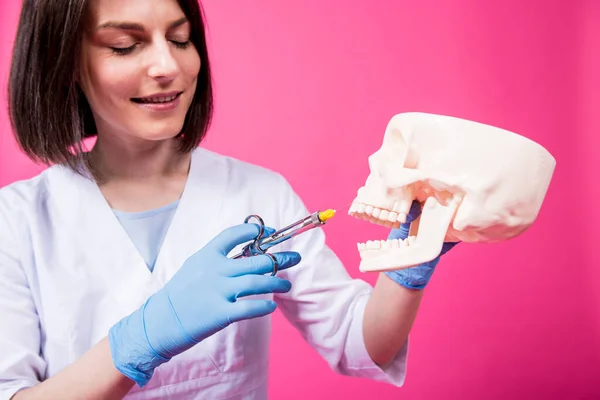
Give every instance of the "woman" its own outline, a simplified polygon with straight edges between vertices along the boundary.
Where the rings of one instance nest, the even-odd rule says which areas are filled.
[[[260,214],[271,226],[282,226],[309,214],[288,183],[278,174],[198,147],[209,125],[212,109],[211,77],[201,12],[196,0],[74,0],[66,3],[26,0],[23,6],[14,52],[9,87],[10,116],[18,142],[29,157],[54,165],[38,176],[0,190],[0,384],[0,397],[17,399],[118,398],[267,398],[270,315],[277,307],[337,372],[401,385],[404,380],[407,340],[423,291],[438,260],[412,269],[382,274],[374,289],[364,281],[351,279],[337,257],[325,244],[323,232],[317,228],[281,245],[272,258],[265,255],[233,260],[227,254],[257,236],[257,225],[240,223],[248,214]],[[83,139],[97,137],[93,150],[84,152]],[[405,226],[391,235],[406,235]],[[278,276],[269,276],[277,262]]]

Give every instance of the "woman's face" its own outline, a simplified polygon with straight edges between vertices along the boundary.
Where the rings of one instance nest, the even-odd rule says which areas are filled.
[[[99,137],[108,136],[129,142],[143,140],[155,141],[173,138],[181,131],[185,117],[194,95],[201,63],[198,52],[190,40],[190,26],[176,0],[90,0],[82,46],[80,83],[93,112]]]

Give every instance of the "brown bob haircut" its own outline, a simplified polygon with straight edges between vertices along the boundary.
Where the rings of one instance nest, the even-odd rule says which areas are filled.
[[[79,172],[84,160],[83,139],[97,135],[95,123],[88,102],[76,81],[78,74],[80,49],[87,7],[89,0],[23,0],[22,8],[13,53],[8,88],[9,117],[19,146],[32,160],[46,164],[60,164],[68,166]],[[213,89],[205,33],[205,24],[199,0],[178,0],[179,5],[189,21],[191,28],[190,40],[196,48],[202,61],[195,94],[179,137],[181,141],[180,151],[187,152],[197,147],[206,134],[211,121],[213,109]]]

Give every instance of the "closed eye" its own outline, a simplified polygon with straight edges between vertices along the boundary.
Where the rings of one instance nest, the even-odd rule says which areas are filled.
[[[137,45],[138,44],[134,44],[134,45],[124,48],[111,47],[111,50],[115,53],[119,55],[125,55],[129,54],[134,50]]]
[[[131,53],[134,51],[138,44],[134,44],[134,45],[127,47],[123,48],[115,47],[110,47],[113,52],[118,55],[126,55]],[[190,44],[191,43],[189,40],[184,42],[176,41],[170,41],[178,48],[183,49],[187,48]]]
[[[176,47],[184,49],[188,47],[190,45],[190,41],[188,40],[184,42],[176,41],[172,41],[173,45],[174,43]]]

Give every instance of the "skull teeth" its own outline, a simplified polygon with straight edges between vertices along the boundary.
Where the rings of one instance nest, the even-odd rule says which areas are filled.
[[[375,207],[374,206],[358,202],[354,202],[349,209],[348,214],[359,219],[363,219],[376,224],[388,227],[397,227],[406,221],[407,211],[402,213],[402,210],[393,210]]]
[[[357,246],[359,251],[377,250],[381,249],[390,248],[407,248],[415,244],[416,236],[410,236],[404,240],[400,239],[380,240],[370,240],[364,243],[358,243]]]

